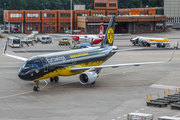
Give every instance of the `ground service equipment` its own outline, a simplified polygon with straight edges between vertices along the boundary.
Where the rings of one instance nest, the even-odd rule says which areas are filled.
[[[21,40],[23,42],[28,41],[29,43],[33,41],[35,41],[37,44],[38,40],[38,36],[37,38],[38,32],[39,31],[32,31],[32,33],[24,38],[25,39]]]
[[[140,113],[129,113],[127,117],[127,120],[153,120],[153,115],[152,114]]]
[[[175,117],[163,116],[164,117],[159,117],[158,120],[180,120],[180,118]]]
[[[169,39],[165,38],[157,38],[145,37],[137,36],[139,37],[131,38],[130,40],[132,43],[133,44],[135,45],[133,46],[137,45],[146,47],[145,46],[151,47],[149,46],[153,45],[156,45],[158,48],[163,47],[164,48],[165,47],[169,47]]]
[[[62,40],[59,41],[59,45],[70,45],[69,41],[67,37],[63,37]]]

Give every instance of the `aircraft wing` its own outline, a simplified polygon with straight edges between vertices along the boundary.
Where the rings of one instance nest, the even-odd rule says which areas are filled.
[[[7,54],[7,41],[6,44],[4,48],[3,54],[10,57],[23,61],[25,61],[29,59],[17,56]]]
[[[175,48],[171,57],[168,61],[164,61],[154,62],[149,62],[137,63],[133,63],[121,64],[107,65],[96,66],[88,67],[77,67],[71,68],[71,72],[76,72],[86,70],[92,71],[97,69],[108,68],[115,68],[125,66],[137,66],[144,65],[153,64],[166,63],[171,61],[172,59],[176,48]]]

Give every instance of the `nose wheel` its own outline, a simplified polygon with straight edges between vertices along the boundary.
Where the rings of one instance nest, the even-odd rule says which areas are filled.
[[[35,81],[36,83],[33,89],[35,91],[39,91],[40,89],[38,85],[40,81]]]

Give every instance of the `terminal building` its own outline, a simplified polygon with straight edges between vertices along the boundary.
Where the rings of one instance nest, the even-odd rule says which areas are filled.
[[[165,30],[165,21],[173,20],[171,19],[173,18],[168,18],[164,15],[163,14],[163,8],[142,8],[122,9],[118,9],[118,0],[95,0],[94,3],[94,10],[73,10],[72,13],[72,29],[75,30],[82,30],[84,34],[85,33],[92,34],[97,34],[99,31],[101,22],[105,23],[105,31],[109,22],[111,14],[112,15],[117,15],[116,20],[115,33],[142,33],[161,32]],[[4,23],[9,25],[8,26],[9,32],[13,31],[13,25],[15,26],[14,28],[18,28],[19,31],[23,33],[32,33],[32,31],[37,31],[41,33],[64,33],[64,31],[69,30],[70,30],[71,24],[71,11],[69,10],[4,10]]]

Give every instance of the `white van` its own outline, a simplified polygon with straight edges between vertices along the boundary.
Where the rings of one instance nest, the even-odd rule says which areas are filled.
[[[8,37],[7,40],[7,44],[11,47],[21,47],[21,40],[17,37]]]
[[[51,37],[49,36],[42,36],[41,38],[41,42],[44,43],[51,43],[52,41]]]

